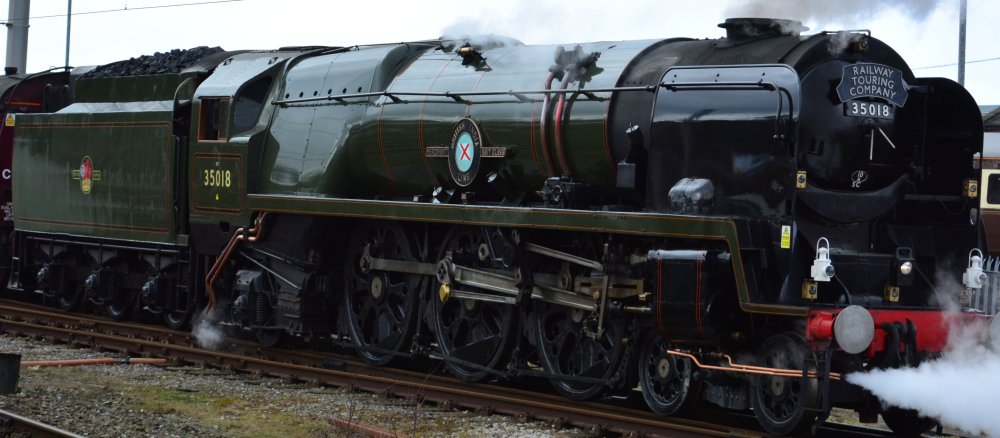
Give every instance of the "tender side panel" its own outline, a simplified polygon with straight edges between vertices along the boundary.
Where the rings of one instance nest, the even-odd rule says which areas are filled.
[[[18,137],[14,143],[14,164],[21,178],[14,189],[17,230],[60,233],[85,236],[173,243],[177,241],[174,188],[176,148],[171,129],[171,111],[148,111],[123,113],[86,113],[21,116],[18,121]]]

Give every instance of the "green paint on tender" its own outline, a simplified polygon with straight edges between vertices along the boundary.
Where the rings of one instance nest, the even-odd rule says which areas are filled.
[[[13,147],[14,168],[32,170],[17,174],[13,190],[17,230],[62,233],[91,237],[137,240],[174,244],[180,243],[176,228],[175,195],[175,176],[176,148],[171,130],[172,113],[168,111],[126,112],[19,115],[17,119],[18,134]],[[93,172],[89,193],[85,193],[80,167],[84,158],[89,156]]]

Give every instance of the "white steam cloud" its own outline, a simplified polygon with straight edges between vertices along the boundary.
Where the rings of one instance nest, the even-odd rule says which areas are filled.
[[[886,403],[903,408],[916,410],[925,416],[933,418],[945,424],[952,425],[972,434],[984,434],[988,436],[1000,436],[1000,417],[997,413],[996,402],[1000,396],[1000,354],[986,348],[971,340],[976,338],[969,336],[967,341],[953,345],[942,359],[923,363],[919,367],[873,371],[868,373],[853,373],[846,376],[847,381],[867,389]],[[967,330],[957,330],[970,335],[973,328],[968,326]],[[986,329],[977,325],[978,330]]]
[[[747,2],[737,2],[729,7],[726,12],[726,17],[788,18],[803,21],[814,21],[822,25],[832,22],[851,22],[890,10],[898,11],[917,21],[922,21],[939,6],[940,0],[882,0],[878,1],[864,0],[755,0]]]
[[[195,338],[199,346],[213,350],[217,350],[224,345],[226,337],[222,328],[217,325],[219,309],[218,306],[211,311],[205,310],[200,313],[195,319],[192,325],[192,334]]]
[[[957,280],[947,276],[938,275],[935,279],[936,298],[942,308],[957,316],[945,321],[949,328],[949,337],[947,346],[942,359],[926,362],[915,368],[901,368],[849,374],[845,377],[848,382],[863,387],[889,405],[916,410],[922,415],[961,429],[969,433],[1000,437],[1000,417],[997,413],[996,402],[1000,397],[1000,353],[983,345],[982,341],[988,327],[981,321],[971,323],[963,322],[959,310],[958,296],[949,293],[964,290]]]

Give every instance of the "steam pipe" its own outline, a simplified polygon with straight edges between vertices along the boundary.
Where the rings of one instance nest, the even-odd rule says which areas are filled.
[[[782,377],[803,377],[803,370],[786,369],[762,367],[733,363],[731,359],[728,355],[722,355],[727,361],[730,366],[719,366],[702,364],[695,355],[677,350],[668,350],[664,352],[673,355],[688,358],[699,368],[727,372],[732,372],[748,374],[777,376]],[[831,380],[841,380],[841,374],[832,372],[828,374]],[[806,375],[810,378],[819,378],[817,371],[808,371]]]
[[[556,154],[561,170],[562,176],[571,176],[571,170],[565,155],[564,146],[564,140],[562,134],[565,108],[567,104],[566,99],[566,93],[560,93],[556,108],[554,120],[554,131],[556,146]],[[569,82],[569,75],[566,73],[560,87],[560,91],[566,90]]]
[[[545,93],[544,95],[542,108],[540,116],[541,148],[542,150],[547,172],[547,176],[553,176],[555,172],[549,152],[547,138],[548,115],[550,102],[550,97],[549,93]],[[551,84],[555,77],[555,72],[550,72],[546,78],[544,84],[544,90],[548,91],[551,90]]]
[[[209,303],[207,309],[213,308],[217,301],[215,295],[214,285],[221,273],[224,266],[230,259],[237,246],[241,241],[245,240],[251,243],[255,243],[262,237],[264,229],[264,223],[267,213],[263,213],[256,219],[254,227],[247,230],[241,227],[236,231],[211,268],[207,276],[205,285]]]

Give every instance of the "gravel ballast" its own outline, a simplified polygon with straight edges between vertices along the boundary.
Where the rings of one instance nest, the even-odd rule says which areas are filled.
[[[162,368],[144,365],[96,365],[68,367],[22,367],[18,392],[0,396],[0,408],[86,436],[117,437],[153,436],[158,437],[273,437],[306,436],[333,437],[363,435],[333,424],[334,420],[351,421],[409,436],[500,437],[569,437],[582,435],[574,430],[557,430],[537,422],[522,423],[511,417],[445,410],[435,405],[338,388],[319,387],[272,378],[192,366]],[[116,353],[104,353],[3,334],[0,338],[0,352],[20,354],[23,361],[121,357]]]

